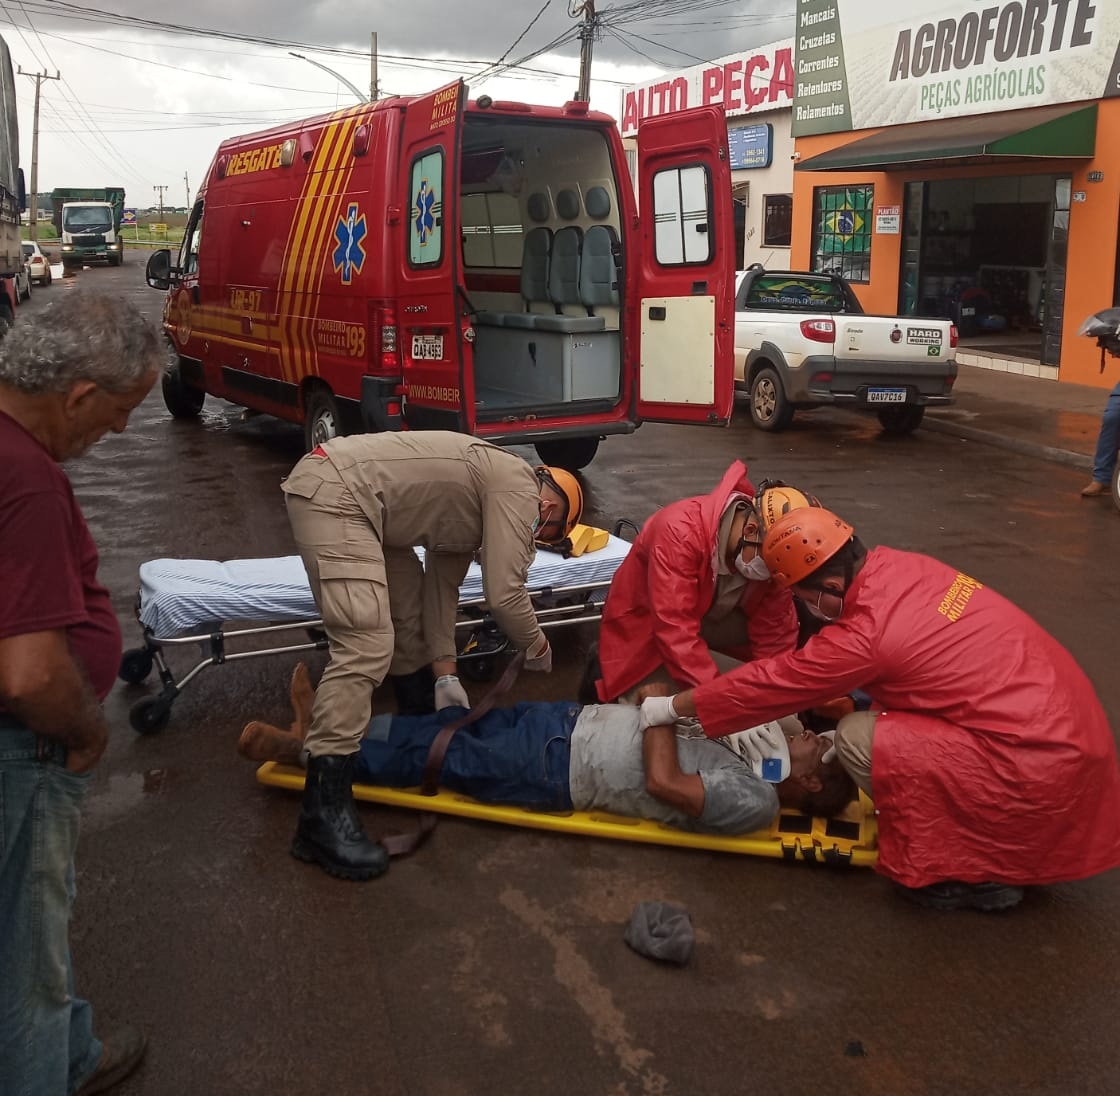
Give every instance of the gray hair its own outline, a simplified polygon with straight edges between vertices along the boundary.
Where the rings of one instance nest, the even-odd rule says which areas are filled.
[[[75,382],[86,380],[109,392],[124,392],[133,388],[152,372],[163,368],[167,359],[167,347],[158,330],[122,298],[86,290],[54,290],[58,297],[45,308],[17,321],[0,343],[0,383],[29,394],[68,391]]]

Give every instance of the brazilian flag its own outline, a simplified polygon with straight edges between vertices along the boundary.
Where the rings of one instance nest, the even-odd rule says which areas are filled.
[[[818,247],[819,253],[860,253],[869,251],[873,194],[872,187],[829,189],[819,195]]]

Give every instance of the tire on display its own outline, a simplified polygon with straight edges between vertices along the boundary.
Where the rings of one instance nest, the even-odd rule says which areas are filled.
[[[130,684],[139,684],[147,678],[153,669],[153,657],[151,651],[145,648],[132,648],[123,653],[117,676],[123,681]]]
[[[902,435],[911,433],[918,428],[924,418],[925,406],[909,404],[897,406],[882,408],[876,413],[883,430],[891,434]]]
[[[204,404],[205,392],[186,384],[182,379],[180,358],[174,350],[170,350],[171,360],[165,368],[162,378],[162,392],[166,408],[174,418],[194,418],[198,416]]]
[[[171,701],[163,696],[150,696],[137,701],[129,710],[129,722],[135,732],[145,735],[157,733],[167,725],[170,719]]]
[[[780,377],[774,368],[768,366],[759,370],[750,383],[749,404],[752,423],[758,429],[769,432],[776,432],[786,429],[793,419],[794,409],[785,394],[783,385]]]
[[[542,462],[574,472],[580,471],[592,462],[597,452],[600,440],[597,436],[536,442],[534,446]]]
[[[307,452],[343,433],[338,405],[330,390],[324,386],[319,385],[311,390],[305,402],[305,448]]]

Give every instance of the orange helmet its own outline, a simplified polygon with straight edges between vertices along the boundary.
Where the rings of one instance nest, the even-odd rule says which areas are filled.
[[[763,537],[782,516],[792,511],[809,507],[820,507],[821,503],[816,497],[777,481],[769,483],[764,480],[754,501],[754,507],[759,519],[760,532]]]
[[[831,512],[818,506],[793,511],[780,517],[767,533],[762,548],[762,555],[774,581],[783,588],[798,584],[810,575],[848,543],[854,535],[854,528]]]
[[[558,535],[539,539],[551,542],[562,540],[570,534],[572,529],[581,519],[584,506],[584,500],[582,488],[577,477],[565,469],[553,466],[542,465],[534,469],[539,483],[546,484],[562,496],[566,501],[565,511],[562,515],[551,520],[549,524],[555,523],[561,530]]]

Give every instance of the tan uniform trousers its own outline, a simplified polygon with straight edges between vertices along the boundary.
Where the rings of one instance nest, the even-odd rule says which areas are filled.
[[[372,693],[390,670],[395,643],[381,533],[357,504],[330,461],[324,458],[312,466],[318,474],[318,485],[307,460],[301,463],[295,490],[284,489],[288,517],[328,639],[330,658],[317,690],[305,746],[312,757],[356,753],[371,717]]]
[[[872,799],[871,782],[871,763],[876,713],[864,711],[851,713],[839,720],[834,742],[841,765],[868,797]]]

